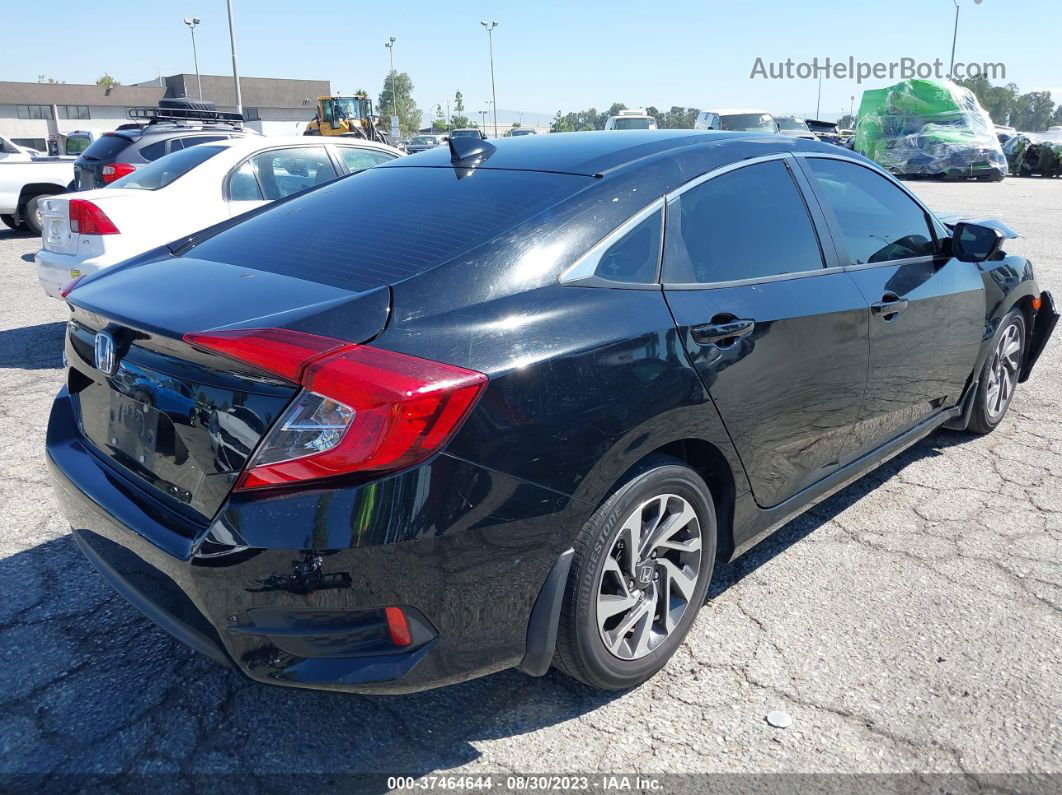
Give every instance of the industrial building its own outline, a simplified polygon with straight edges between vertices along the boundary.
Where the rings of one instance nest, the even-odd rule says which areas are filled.
[[[24,146],[46,151],[49,137],[60,141],[60,154],[77,154],[64,148],[66,133],[87,130],[97,135],[129,122],[128,109],[138,107],[155,107],[161,98],[184,96],[199,99],[201,82],[203,99],[213,101],[221,111],[236,111],[234,84],[231,76],[177,74],[141,83],[106,88],[91,84],[0,82],[0,135]],[[331,94],[330,81],[243,77],[240,81],[244,115],[248,126],[266,134],[301,134],[315,111],[316,97]]]

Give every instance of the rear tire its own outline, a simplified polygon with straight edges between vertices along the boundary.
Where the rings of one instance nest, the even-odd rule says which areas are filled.
[[[700,475],[681,462],[668,456],[654,456],[637,469],[591,516],[575,541],[572,566],[560,619],[554,665],[568,675],[598,689],[621,690],[641,684],[662,668],[680,645],[702,607],[713,572],[717,545],[716,517],[711,495]]]
[[[1016,309],[1008,313],[1002,320],[992,340],[990,353],[982,369],[974,405],[968,427],[969,431],[980,434],[986,434],[994,430],[1004,418],[1013,397],[1024,361],[1026,342],[1026,326],[1023,313]]]

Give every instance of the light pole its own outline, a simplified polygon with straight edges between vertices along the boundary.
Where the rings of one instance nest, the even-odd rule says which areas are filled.
[[[492,90],[494,137],[498,138],[497,117],[497,112],[495,84],[493,63],[492,30],[498,26],[497,22],[493,21],[488,24],[485,20],[480,23],[485,29],[488,34]]]
[[[821,70],[819,74],[818,90],[818,94],[816,114],[816,118],[820,118],[821,106],[821,101],[822,81],[823,79]]]
[[[399,137],[398,124],[398,117],[397,100],[393,54],[393,49],[396,38],[392,36],[385,44],[389,51],[390,59],[390,70],[392,93],[392,108],[391,129],[392,137]]]
[[[953,79],[954,71],[956,45],[957,41],[957,32],[959,19],[960,7],[958,0],[953,0],[955,7],[955,18],[951,56],[950,67],[948,75],[947,74],[948,79]]]
[[[851,100],[850,111],[849,115],[854,121],[854,105],[855,95],[851,95]]]
[[[481,122],[480,129],[482,130],[485,126],[485,117],[488,111],[482,110],[478,112],[481,116]]]
[[[200,24],[201,20],[197,17],[190,17],[183,20],[190,30],[193,48],[193,56],[198,86],[199,98],[201,101],[203,98],[202,87],[198,64],[194,31],[196,26]]]
[[[242,104],[242,97],[239,79],[236,50],[232,0],[227,0],[228,18],[230,37],[230,41],[233,69],[233,74],[236,104],[236,112],[242,116],[243,111]]]

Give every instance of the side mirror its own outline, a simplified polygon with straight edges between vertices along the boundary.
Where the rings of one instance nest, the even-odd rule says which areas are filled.
[[[992,259],[1001,249],[1005,238],[1002,232],[994,228],[964,222],[960,222],[955,226],[951,240],[951,255],[961,261],[978,263]]]

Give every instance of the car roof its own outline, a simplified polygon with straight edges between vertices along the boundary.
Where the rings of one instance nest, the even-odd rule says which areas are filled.
[[[300,145],[304,146],[331,143],[381,150],[401,155],[400,151],[387,145],[363,139],[350,137],[322,136],[271,136],[238,137],[210,143],[214,146],[218,146],[234,152],[247,152],[276,147]]]
[[[764,114],[773,115],[768,111],[763,109],[751,108],[724,108],[706,111],[720,115],[756,114]]]
[[[505,138],[491,139],[489,143],[494,149],[477,168],[537,171],[596,176],[687,153],[692,160],[689,168],[701,168],[692,162],[703,163],[708,169],[756,155],[806,149],[834,153],[839,150],[834,146],[771,133],[685,130],[651,130],[594,131],[537,135],[524,142],[517,143]],[[383,164],[376,168],[415,167],[452,167],[450,148],[436,148]]]

